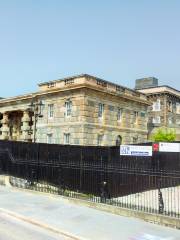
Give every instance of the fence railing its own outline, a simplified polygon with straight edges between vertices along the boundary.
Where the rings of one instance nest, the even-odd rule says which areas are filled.
[[[152,157],[120,156],[118,147],[95,147],[62,145],[35,143],[28,143],[8,141],[0,141],[0,172],[11,176],[11,183],[15,186],[49,192],[77,198],[119,206],[151,213],[158,213],[180,218],[180,157],[179,153],[166,153],[154,152]]]

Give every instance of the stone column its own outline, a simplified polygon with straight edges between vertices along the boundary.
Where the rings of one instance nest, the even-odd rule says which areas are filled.
[[[22,133],[21,138],[22,141],[29,141],[31,139],[31,135],[29,133],[30,127],[29,122],[30,124],[31,118],[29,113],[30,112],[26,110],[23,112],[23,116],[21,120],[22,121],[22,125],[21,129]]]
[[[1,121],[2,125],[1,129],[2,133],[1,138],[3,140],[8,140],[9,138],[9,122],[8,113],[3,113],[3,119]]]

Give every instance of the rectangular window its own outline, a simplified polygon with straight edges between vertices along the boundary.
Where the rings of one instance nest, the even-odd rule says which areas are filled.
[[[67,116],[71,116],[72,110],[72,102],[71,101],[67,101],[66,103],[65,101],[65,115]]]
[[[117,114],[117,120],[118,122],[122,122],[122,110],[123,109],[119,108]]]
[[[169,117],[168,120],[169,125],[173,124],[173,118],[171,117]]]
[[[100,146],[103,144],[103,135],[98,135],[97,140],[97,145]]]
[[[100,103],[99,102],[98,109],[98,117],[101,118],[103,117],[104,109],[104,104]]]
[[[70,133],[64,133],[64,144],[70,144]]]
[[[180,103],[178,101],[176,104],[176,113],[179,114],[180,114]]]
[[[153,103],[153,111],[160,111],[161,107],[161,103],[160,99],[158,99],[154,102]]]
[[[173,105],[172,101],[168,101],[167,104],[168,111],[172,112],[173,110]]]
[[[136,111],[134,111],[134,123],[137,124],[138,120],[138,112]]]
[[[52,144],[53,142],[53,135],[51,134],[47,134],[47,142],[48,144]]]
[[[54,104],[48,104],[48,118],[53,118],[54,114]]]
[[[152,122],[156,124],[157,123],[161,123],[161,119],[160,116],[155,116],[154,118],[153,116]]]
[[[180,119],[176,119],[176,124],[179,125],[180,125]]]

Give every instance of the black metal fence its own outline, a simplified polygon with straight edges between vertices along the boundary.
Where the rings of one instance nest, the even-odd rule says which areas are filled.
[[[65,195],[67,196],[81,198],[88,200],[105,203],[147,212],[164,214],[175,217],[180,218],[180,153],[167,153],[154,152],[152,157],[120,156],[119,147],[103,147],[81,146],[63,145],[36,143],[31,143],[7,141],[0,141],[0,173],[10,175],[12,184],[16,186]]]

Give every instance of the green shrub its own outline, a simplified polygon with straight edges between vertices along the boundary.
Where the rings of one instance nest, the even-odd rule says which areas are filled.
[[[152,140],[156,142],[170,142],[175,141],[176,137],[176,133],[174,129],[166,128],[159,128],[153,135],[151,139]]]

